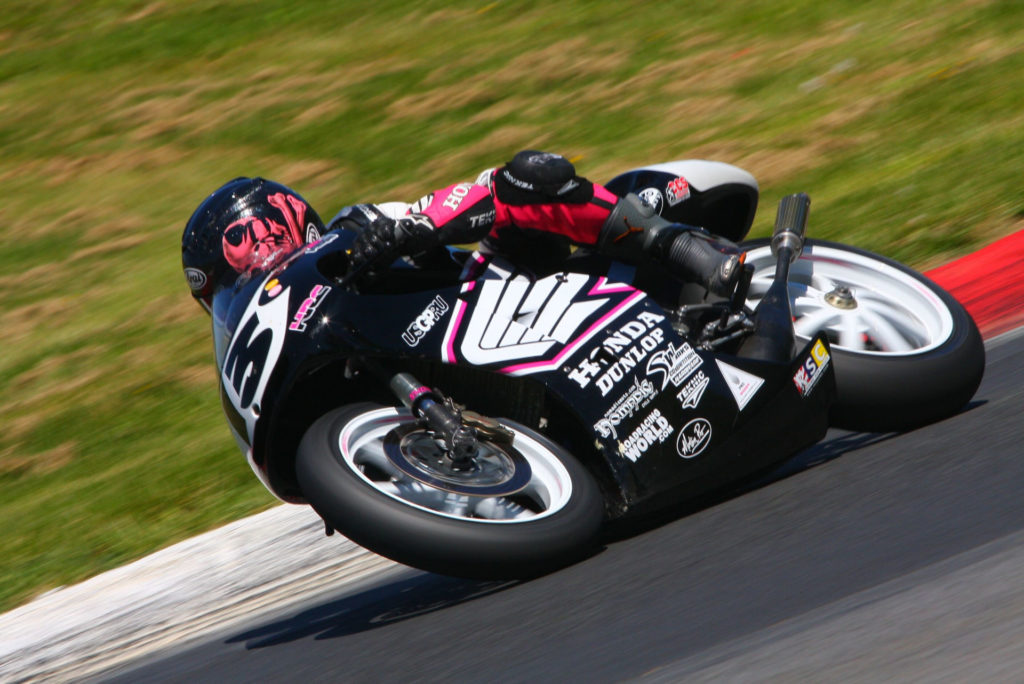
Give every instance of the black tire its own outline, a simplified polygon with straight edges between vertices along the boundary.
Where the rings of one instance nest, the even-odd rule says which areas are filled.
[[[333,410],[316,421],[306,433],[298,449],[296,466],[298,481],[309,503],[331,526],[360,545],[395,561],[435,573],[474,578],[503,579],[525,578],[546,572],[574,561],[593,550],[604,519],[604,502],[590,473],[560,446],[522,425],[501,418],[501,424],[541,446],[560,464],[572,481],[567,500],[557,511],[534,520],[493,522],[451,517],[396,499],[372,485],[343,457],[341,444],[346,426],[367,423],[369,413],[389,410],[376,404],[362,403]],[[390,409],[393,415],[409,417],[406,410]]]
[[[807,240],[803,258],[825,250],[837,250],[871,260],[909,276],[933,294],[949,314],[951,326],[942,339],[935,340],[921,351],[902,354],[888,354],[849,350],[833,344],[833,353],[838,397],[830,413],[830,424],[845,429],[875,432],[908,430],[948,417],[960,411],[974,395],[982,378],[985,362],[984,345],[976,324],[960,303],[938,285],[920,273],[888,258],[850,246],[819,240]],[[766,238],[746,242],[741,246],[749,252],[769,244]],[[791,275],[790,282],[799,276]]]

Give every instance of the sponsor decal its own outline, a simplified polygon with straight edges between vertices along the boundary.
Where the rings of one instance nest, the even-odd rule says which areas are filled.
[[[665,193],[667,200],[669,206],[673,206],[689,198],[690,196],[690,188],[686,179],[680,176],[674,179],[667,184]]]
[[[183,270],[189,286],[192,290],[197,291],[201,290],[207,285],[207,275],[202,270],[192,267],[188,267]]]
[[[710,380],[702,370],[691,377],[689,380],[677,394],[677,398],[680,402],[683,409],[695,409],[699,404],[705,391],[710,383]]]
[[[305,254],[309,254],[316,253],[324,247],[337,239],[338,235],[335,231],[324,236],[311,244],[307,246]]]
[[[663,207],[663,196],[660,190],[652,186],[641,191],[638,195],[642,202],[653,209],[654,213],[660,215]]]
[[[670,380],[675,387],[679,386],[701,365],[703,360],[689,344],[684,342],[679,348],[670,343],[667,348],[654,354],[648,362],[645,373],[649,376],[659,373],[662,374],[660,389],[664,389]]]
[[[682,458],[689,459],[697,456],[704,451],[710,442],[712,431],[710,422],[703,418],[695,418],[682,427],[678,435],[676,444],[677,452]]]
[[[450,309],[449,304],[438,294],[407,328],[401,335],[402,339],[408,346],[413,347],[417,346],[419,342]]]
[[[652,352],[662,344],[665,332],[657,326],[665,317],[652,312],[642,311],[636,317],[610,334],[569,372],[569,377],[578,383],[581,388],[585,388],[595,379],[602,396],[607,396],[609,392]]]
[[[447,197],[441,204],[452,211],[456,211],[469,192],[472,185],[468,183],[464,183],[453,186]]]
[[[617,426],[632,417],[639,410],[647,406],[659,393],[647,378],[641,379],[634,379],[633,385],[620,397],[594,426],[595,431],[605,438],[618,439]]]
[[[594,280],[582,274],[570,273],[554,275],[535,281],[519,276],[507,280],[486,278],[463,288],[465,292],[474,289],[479,293],[466,323],[459,350],[466,362],[476,365],[511,363],[500,371],[514,376],[553,370],[608,324],[644,298],[644,294],[626,286],[616,287],[605,284],[602,278],[588,290],[583,289]],[[446,334],[444,361],[454,362],[454,343],[464,321],[461,315],[453,318]],[[553,358],[542,360],[559,344],[564,345]],[[603,314],[586,329],[583,325],[603,310]],[[488,267],[488,275],[493,270],[501,277],[493,261]],[[523,364],[527,359],[543,359]]]
[[[533,184],[520,180],[511,174],[508,169],[503,169],[502,174],[506,181],[512,185],[521,189],[529,191],[535,190]]]
[[[830,362],[830,354],[821,340],[817,340],[806,359],[793,377],[794,383],[804,398],[808,396],[824,373]]]
[[[763,384],[764,380],[757,376],[716,359],[716,363],[722,373],[739,409],[743,410]]]
[[[282,291],[282,287],[279,280],[276,278],[269,280],[264,287],[264,289],[270,298],[276,297]]]
[[[329,293],[332,288],[328,286],[315,285],[300,306],[294,315],[292,322],[288,325],[289,330],[301,332],[305,331],[308,322],[324,299]]]
[[[653,409],[640,424],[620,445],[620,452],[633,463],[637,462],[652,445],[663,443],[672,435],[674,429],[668,421],[661,413],[659,409]]]
[[[307,223],[305,231],[305,243],[309,244],[315,242],[321,238],[321,235],[318,228],[312,223]]]
[[[566,194],[579,187],[579,183],[574,179],[570,179],[555,193],[559,196]]]
[[[492,210],[476,215],[468,217],[471,227],[477,228],[485,225],[489,225],[493,223],[496,217],[496,210],[492,209]]]

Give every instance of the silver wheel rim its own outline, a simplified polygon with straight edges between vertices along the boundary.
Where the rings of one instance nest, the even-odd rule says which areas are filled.
[[[953,332],[953,319],[948,307],[931,289],[914,277],[879,260],[854,252],[822,245],[807,244],[800,258],[792,264],[789,279],[789,293],[797,338],[805,343],[818,331],[825,331],[833,347],[857,354],[885,356],[905,356],[925,353],[943,344]],[[747,303],[755,309],[774,278],[776,260],[768,245],[748,251],[746,262],[755,268]]]
[[[482,524],[510,524],[534,521],[552,515],[565,507],[571,498],[572,486],[570,475],[560,460],[541,443],[522,432],[516,430],[513,445],[527,460],[532,471],[530,479],[525,488],[512,497],[476,497],[448,492],[417,481],[399,470],[386,456],[382,443],[385,436],[395,427],[415,420],[406,409],[383,408],[364,413],[346,424],[338,438],[342,462],[367,484],[382,494],[401,503],[439,516]]]

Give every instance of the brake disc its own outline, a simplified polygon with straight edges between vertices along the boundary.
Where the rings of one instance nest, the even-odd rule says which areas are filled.
[[[515,434],[496,423],[497,438],[490,439],[491,424],[483,423],[483,430],[468,419],[466,424],[477,429],[479,433],[477,453],[470,458],[468,467],[459,462],[458,468],[448,454],[443,442],[420,424],[411,423],[397,427],[386,434],[382,443],[384,453],[394,466],[414,480],[443,491],[477,497],[493,497],[508,496],[520,491],[530,482],[532,474],[528,461],[511,444],[511,437],[506,437],[504,433]]]

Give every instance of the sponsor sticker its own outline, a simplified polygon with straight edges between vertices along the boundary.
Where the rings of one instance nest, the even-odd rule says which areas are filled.
[[[687,409],[695,409],[699,404],[705,391],[710,383],[710,380],[702,370],[694,374],[677,394],[677,398],[680,402],[682,408]]]
[[[419,342],[450,309],[449,304],[438,294],[406,329],[401,335],[402,339],[408,346],[413,347],[417,346]]]
[[[564,361],[602,331],[597,325],[585,327],[585,323],[600,312],[604,313],[602,321],[610,323],[636,305],[645,296],[631,288],[611,289],[595,285],[590,277],[578,273],[556,274],[533,282],[502,267],[502,259],[488,262],[486,273],[469,287],[479,293],[467,321],[456,315],[446,334],[446,341],[452,342],[461,325],[464,331],[459,349],[466,362],[476,365],[496,363],[518,364],[502,369],[505,373],[517,375],[539,372],[562,366]],[[454,345],[445,352],[445,359],[454,362]],[[550,352],[555,359],[542,360]],[[540,360],[524,363],[527,359]]]
[[[306,254],[312,254],[317,252],[327,245],[331,243],[338,238],[338,234],[335,232],[331,232],[321,238],[319,238],[307,247]]]
[[[808,396],[824,373],[830,362],[830,354],[822,341],[818,340],[811,349],[810,353],[793,377],[794,383],[804,398]]]
[[[703,418],[695,418],[682,427],[678,435],[676,445],[678,454],[683,458],[688,459],[696,457],[704,451],[710,442],[712,431],[710,422]]]
[[[647,376],[662,373],[660,389],[664,389],[670,380],[675,387],[679,387],[701,364],[703,360],[689,344],[684,342],[679,348],[670,343],[666,349],[653,354],[648,363],[646,369]]]
[[[669,206],[673,206],[689,198],[691,193],[689,184],[685,178],[680,176],[672,180],[667,184],[665,194]]]
[[[288,326],[289,330],[301,332],[305,331],[308,322],[324,299],[330,293],[331,287],[327,286],[315,285],[294,314],[292,322]]]
[[[276,297],[282,291],[282,287],[279,280],[276,277],[267,282],[264,288],[270,298]]]
[[[448,195],[441,205],[449,209],[453,212],[457,210],[464,199],[469,193],[471,186],[469,183],[462,183],[452,187]]]
[[[207,285],[207,275],[202,270],[192,267],[188,267],[183,270],[189,286],[192,290],[197,291],[201,290]]]
[[[492,209],[481,214],[473,215],[469,217],[469,221],[472,227],[477,228],[485,225],[489,225],[494,223],[496,216],[496,210]]]
[[[503,169],[502,174],[506,181],[512,185],[526,191],[533,191],[535,187],[531,183],[521,180],[512,175],[508,169]]]
[[[764,379],[716,359],[717,364],[725,379],[740,411],[746,407],[764,382]]]
[[[653,209],[655,214],[660,215],[663,207],[663,196],[660,190],[652,186],[641,191],[638,195],[642,202]]]
[[[595,431],[605,438],[618,439],[617,426],[632,417],[639,410],[646,407],[659,393],[649,379],[643,379],[635,379],[632,386],[620,397],[594,426]]]
[[[635,318],[611,333],[570,371],[568,376],[577,382],[581,388],[588,387],[594,378],[602,396],[607,396],[612,389],[664,342],[664,331],[657,326],[665,317],[652,312],[642,311]]]
[[[620,452],[633,463],[637,462],[653,444],[663,443],[673,434],[673,428],[666,418],[662,415],[659,409],[653,409],[640,424],[620,445]]]

